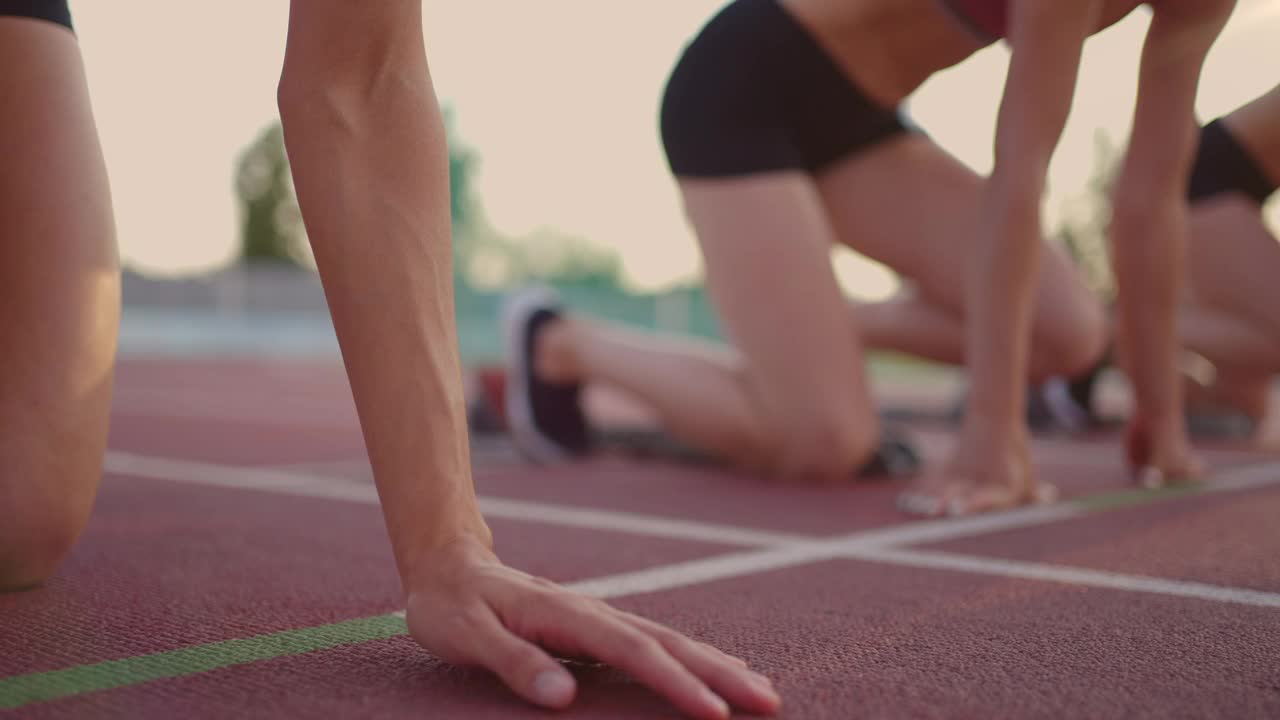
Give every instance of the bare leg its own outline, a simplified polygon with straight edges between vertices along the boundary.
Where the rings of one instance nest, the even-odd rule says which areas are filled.
[[[880,303],[854,303],[853,310],[857,325],[861,327],[863,340],[868,348],[894,351],[942,363],[958,364],[962,358],[964,343],[963,319],[958,314],[912,290],[908,290]]]
[[[1272,90],[1229,114],[1225,121],[1235,137],[1244,144],[1252,157],[1256,159],[1265,174],[1272,179],[1280,178],[1280,84]]]
[[[1257,205],[1242,197],[1226,196],[1199,203],[1192,214],[1188,281],[1190,301],[1181,318],[1181,334],[1184,345],[1222,367],[1255,373],[1280,371],[1280,316],[1275,312],[1280,305],[1280,287],[1274,280],[1280,276],[1280,245],[1263,224]]]
[[[703,450],[755,471],[768,471],[774,443],[750,396],[751,389],[739,355],[731,349],[718,344],[646,332],[595,321],[582,316],[570,315],[547,330],[539,345],[538,370],[540,376],[555,381],[584,381],[604,383],[625,391],[650,406],[670,433]]]
[[[1199,201],[1192,206],[1186,298],[1179,314],[1179,332],[1183,346],[1210,360],[1216,371],[1211,386],[1190,388],[1187,401],[1190,412],[1231,410],[1243,413],[1259,422],[1266,418],[1270,378],[1280,371],[1280,321],[1274,311],[1280,301],[1280,292],[1273,280],[1280,267],[1280,244],[1263,223],[1258,204],[1242,193],[1227,193]],[[1231,113],[1224,121],[1236,139],[1244,146],[1266,176],[1280,179],[1280,85],[1273,90]]]
[[[5,383],[0,402],[0,591],[40,584],[56,569],[86,523],[96,492],[105,447],[119,310],[119,278],[109,192],[76,39],[67,29],[41,21],[7,17],[0,19],[0,105],[0,260],[0,288],[4,288],[4,302],[0,304],[0,376]]]
[[[818,181],[839,238],[851,248],[895,269],[914,284],[913,292],[877,308],[858,306],[856,323],[865,328],[868,346],[911,352],[937,361],[960,364],[965,360],[966,272],[975,248],[984,181],[923,136],[911,134],[869,150],[831,168]],[[1084,286],[1068,259],[1058,247],[1046,247],[1040,264],[1032,326],[1029,382],[1081,372],[1096,362],[1106,345],[1105,319],[1101,304]],[[1004,507],[1054,497],[1054,489],[1038,484],[1030,467],[1024,431],[1020,447],[1007,458],[980,457],[968,446],[962,446],[953,477],[927,479],[903,499],[913,510],[933,513],[950,498],[972,511]],[[964,479],[961,465],[1001,468],[992,474],[1009,482],[979,487]]]
[[[927,138],[916,134],[908,134],[859,154],[830,168],[819,179],[819,186],[840,241],[856,251],[886,264],[914,283],[913,291],[882,306],[860,305],[854,308],[868,347],[897,350],[941,362],[962,364],[964,360],[964,272],[976,238],[977,216],[984,181]],[[1029,380],[1038,381],[1054,375],[1071,375],[1089,368],[1101,354],[1105,343],[1105,321],[1100,303],[1083,284],[1071,262],[1059,247],[1046,247],[1036,292]]]
[[[1197,388],[1187,395],[1188,408],[1191,412],[1238,411],[1261,423],[1267,414],[1270,377],[1280,372],[1280,320],[1274,310],[1280,306],[1280,289],[1271,280],[1280,269],[1280,245],[1263,224],[1258,206],[1246,197],[1229,195],[1201,202],[1192,209],[1192,241],[1189,245],[1188,299],[1183,305],[1179,319],[1180,338],[1184,347],[1208,359],[1217,371],[1209,388]]]
[[[709,288],[734,349],[667,340],[572,318],[551,330],[536,365],[555,378],[606,382],[627,389],[656,410],[671,430],[696,446],[750,467],[786,477],[845,478],[872,452],[879,430],[862,370],[857,332],[848,326],[847,305],[836,282],[828,257],[833,237],[811,180],[799,173],[780,173],[741,179],[682,183],[686,208],[698,234],[706,263]]]

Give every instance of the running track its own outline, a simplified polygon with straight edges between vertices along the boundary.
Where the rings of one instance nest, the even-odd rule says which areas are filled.
[[[553,469],[524,468],[501,443],[476,442],[477,483],[501,553],[510,564],[615,602],[738,654],[775,679],[784,695],[784,718],[1280,717],[1280,459],[1223,448],[1205,449],[1215,471],[1200,490],[1141,493],[1126,488],[1113,441],[1102,439],[1038,444],[1041,473],[1060,484],[1068,500],[1056,506],[957,521],[907,521],[892,509],[895,486],[785,487],[715,471],[608,459]],[[29,718],[548,717],[518,702],[485,673],[446,667],[404,638],[396,582],[350,397],[340,367],[262,362],[129,362],[120,369],[107,473],[91,525],[59,576],[40,591],[0,597],[0,713]],[[667,704],[615,671],[581,668],[581,698],[566,718],[675,718]],[[945,454],[949,436],[920,431],[932,458]]]

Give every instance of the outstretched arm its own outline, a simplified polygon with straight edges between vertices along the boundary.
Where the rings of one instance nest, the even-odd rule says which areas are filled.
[[[1100,0],[1014,0],[1011,36],[1012,58],[998,119],[994,165],[981,214],[980,236],[969,272],[967,361],[974,385],[970,400],[973,419],[999,430],[1021,425],[1030,336],[1030,319],[1042,239],[1041,205],[1049,164],[1066,122],[1073,99],[1083,43],[1095,27],[1101,4]]]
[[[450,218],[446,140],[422,46],[419,3],[413,0],[381,0],[377,3],[348,3],[326,0],[295,0],[291,12],[287,50],[279,91],[279,104],[299,201],[345,361],[400,573],[411,577],[422,554],[466,536],[487,547],[492,540],[477,507],[472,486],[453,304]]]
[[[1110,235],[1119,295],[1118,345],[1136,394],[1136,413],[1131,431],[1131,457],[1139,467],[1156,471],[1154,479],[1193,476],[1199,471],[1190,454],[1183,418],[1181,385],[1177,368],[1177,301],[1182,278],[1188,228],[1187,188],[1198,135],[1194,106],[1203,62],[1234,8],[1235,0],[1166,0],[1155,11],[1143,50],[1132,136],[1115,189]]]
[[[1097,24],[1101,0],[1014,0],[1012,7],[1012,57],[997,126],[994,169],[986,186],[974,252],[970,260],[966,305],[966,362],[971,384],[965,421],[954,469],[962,478],[941,499],[951,513],[979,512],[1032,501],[1040,494],[1030,466],[1023,407],[1027,378],[1032,309],[1042,243],[1041,204],[1049,164],[1066,122],[1072,102],[1083,44]]]
[[[667,696],[689,714],[703,718],[727,717],[725,699],[750,711],[769,712],[779,701],[766,680],[728,656],[667,629],[503,566],[492,552],[492,537],[478,510],[472,482],[454,315],[446,139],[424,52],[420,0],[292,0],[286,58],[279,88],[280,110],[300,204],[346,364],[407,601],[410,633],[445,660],[488,667],[527,700],[550,707],[568,706],[575,692],[573,677],[545,651],[591,656],[621,667]]]

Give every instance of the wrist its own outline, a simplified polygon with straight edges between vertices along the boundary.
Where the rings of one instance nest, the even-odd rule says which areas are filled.
[[[1002,409],[967,408],[963,424],[963,436],[969,441],[979,437],[989,442],[1006,444],[1010,442],[1021,442],[1025,439],[1027,432],[1026,422],[1021,413],[1010,413]]]
[[[437,526],[435,531],[418,537],[407,555],[402,571],[402,583],[407,592],[431,583],[443,572],[460,563],[481,561],[498,562],[493,549],[493,534],[478,512],[464,521],[452,523],[445,527]]]
[[[1135,404],[1136,416],[1142,419],[1142,423],[1151,432],[1158,435],[1167,435],[1183,431],[1185,422],[1181,402],[1170,402],[1170,398],[1156,397],[1140,397]]]
[[[993,432],[1012,433],[1025,428],[1026,387],[1024,383],[1009,379],[1013,376],[1000,367],[998,372],[984,372],[982,367],[973,368],[966,404],[965,423],[970,426],[987,428]]]

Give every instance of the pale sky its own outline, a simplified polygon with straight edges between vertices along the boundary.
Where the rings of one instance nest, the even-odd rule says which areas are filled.
[[[682,216],[660,147],[656,120],[661,89],[679,50],[725,0],[661,0],[639,4],[594,0],[424,0],[428,53],[440,99],[454,106],[460,136],[479,151],[482,163],[475,187],[494,226],[516,237],[550,226],[617,250],[633,286],[653,289],[698,273],[697,249]],[[227,262],[235,248],[237,219],[231,181],[236,155],[275,115],[275,89],[284,47],[287,1],[240,0],[194,4],[152,0],[72,0],[72,8],[86,58],[91,91],[113,187],[122,255],[132,267],[161,274],[196,271]],[[1131,115],[1139,47],[1147,16],[1141,12],[1088,44],[1075,108],[1052,169],[1050,210],[1080,190],[1091,169],[1094,133],[1099,128],[1122,141]],[[947,149],[980,173],[990,168],[994,124],[1008,53],[999,45],[934,78],[909,102],[913,118]],[[1280,82],[1280,0],[1241,0],[1241,7],[1208,61],[1198,106],[1202,118],[1222,114]],[[845,286],[857,294],[876,297],[893,286],[882,272],[844,256],[838,261]]]

